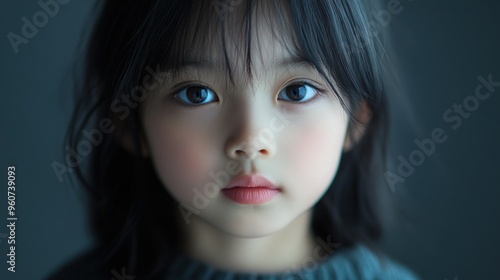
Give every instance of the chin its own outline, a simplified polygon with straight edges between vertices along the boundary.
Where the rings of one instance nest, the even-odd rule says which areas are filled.
[[[268,236],[278,232],[287,227],[294,219],[293,217],[284,217],[284,216],[260,213],[244,214],[246,213],[231,213],[235,215],[224,215],[224,218],[211,219],[208,217],[202,218],[207,222],[220,231],[231,236],[243,238],[258,238]]]

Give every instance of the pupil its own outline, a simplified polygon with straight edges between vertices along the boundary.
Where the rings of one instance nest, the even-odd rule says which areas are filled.
[[[187,95],[188,99],[194,103],[199,103],[205,100],[207,96],[207,90],[201,87],[193,87],[189,89]]]
[[[305,94],[306,94],[305,87],[301,85],[293,85],[295,86],[291,86],[288,91],[288,97],[289,97],[293,100],[298,101],[304,98]]]

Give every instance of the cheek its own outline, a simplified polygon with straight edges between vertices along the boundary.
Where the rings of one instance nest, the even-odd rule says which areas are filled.
[[[334,178],[338,165],[342,151],[345,133],[345,126],[341,121],[335,122],[324,121],[319,123],[313,123],[303,126],[293,139],[295,144],[288,148],[292,157],[290,160],[292,166],[289,174],[292,176],[293,181],[291,182],[303,198],[316,199],[319,194],[323,193]]]
[[[206,176],[205,171],[209,169],[208,163],[210,159],[209,150],[209,140],[199,131],[171,126],[160,126],[151,127],[147,132],[153,163],[157,173],[164,186],[166,186],[173,196],[182,201],[192,197],[192,189],[196,187]]]

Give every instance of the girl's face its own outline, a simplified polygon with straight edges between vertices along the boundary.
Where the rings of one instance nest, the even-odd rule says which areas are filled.
[[[243,65],[244,57],[239,46],[228,40],[228,53],[234,76],[234,84],[230,83],[223,62],[224,57],[213,54],[195,58],[200,63],[192,63],[173,79],[167,72],[164,76],[166,81],[160,93],[151,95],[141,107],[142,118],[148,149],[158,176],[166,189],[179,203],[187,223],[194,217],[186,214],[186,208],[190,209],[203,221],[228,234],[244,237],[260,237],[279,231],[310,210],[325,192],[335,176],[344,145],[348,121],[347,114],[319,73],[306,63],[290,59],[291,54],[271,35],[271,31],[262,25],[255,28],[251,49],[253,75],[249,78]],[[241,204],[230,199],[219,191],[227,185],[229,180],[241,174],[260,174],[281,188],[281,192],[270,201],[259,204]]]

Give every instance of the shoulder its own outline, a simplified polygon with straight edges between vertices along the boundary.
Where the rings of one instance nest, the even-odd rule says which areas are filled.
[[[97,268],[95,261],[98,255],[95,250],[89,250],[81,253],[75,257],[65,263],[48,275],[49,276],[44,279],[49,280],[57,280],[70,279],[75,280],[92,279],[99,280],[104,279],[109,280],[112,275],[110,271],[108,274]]]
[[[338,279],[362,279],[385,280],[394,280],[398,279],[413,280],[419,280],[420,278],[413,272],[404,266],[384,255],[378,255],[365,246],[359,244],[347,249],[341,251],[336,255],[332,256],[329,267],[339,275]]]

